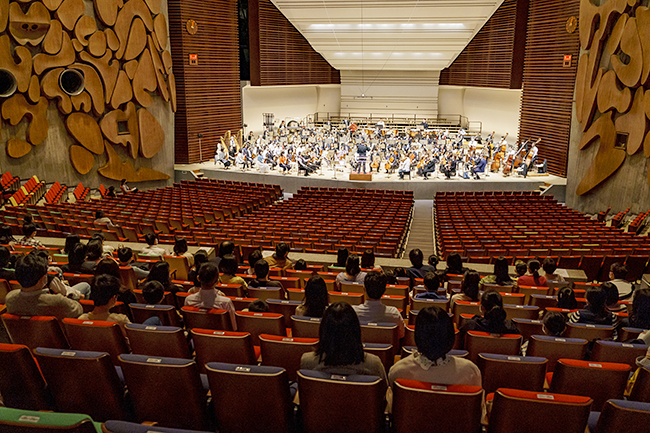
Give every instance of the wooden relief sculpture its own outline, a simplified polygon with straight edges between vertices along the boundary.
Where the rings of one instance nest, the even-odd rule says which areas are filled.
[[[599,148],[592,163],[578,185],[576,193],[580,195],[586,194],[605,181],[623,165],[627,155],[633,155],[643,149],[645,157],[650,157],[650,137],[648,123],[650,116],[650,65],[650,8],[627,0],[606,0],[598,7],[589,0],[582,0],[580,7],[580,35],[581,47],[584,51],[579,60],[576,84],[576,117],[584,132],[579,147],[582,151],[597,141]]]
[[[75,143],[67,150],[73,167],[81,174],[90,173],[96,165],[95,156],[104,154],[107,162],[96,171],[109,179],[126,179],[132,182],[169,179],[167,174],[144,167],[136,168],[134,162],[140,158],[151,159],[162,149],[165,137],[163,127],[148,110],[156,96],[168,101],[172,110],[176,111],[176,96],[171,54],[168,50],[169,33],[165,17],[161,12],[161,0],[0,0],[0,111],[5,122],[15,126],[25,119],[28,123],[25,138],[13,137],[5,143],[6,153],[13,158],[22,158],[29,154],[33,146],[46,142],[49,127],[46,112],[49,100],[55,100],[69,134]],[[114,146],[122,147],[129,158],[123,162]],[[645,109],[645,105],[639,100],[637,111]],[[86,10],[94,10],[93,14],[87,15]]]

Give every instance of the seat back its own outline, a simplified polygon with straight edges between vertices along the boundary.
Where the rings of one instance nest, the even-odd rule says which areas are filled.
[[[605,402],[611,398],[622,398],[625,390],[630,369],[630,365],[624,364],[586,361],[570,359],[559,359],[554,370],[550,387],[551,392],[564,393],[572,392],[574,394],[588,396],[594,400],[592,410],[600,411]]]
[[[611,339],[614,332],[614,327],[612,326],[577,323],[567,323],[566,336],[568,338],[582,338],[590,341],[604,339]]]
[[[190,266],[187,257],[183,256],[176,256],[164,255],[163,260],[169,264],[170,268],[170,272],[175,271],[175,279],[182,280],[188,280],[188,275]]]
[[[453,306],[454,322],[458,325],[460,322],[460,315],[462,314],[481,315],[480,302],[460,301],[456,301]]]
[[[512,320],[516,325],[518,329],[522,335],[522,341],[529,341],[532,335],[539,335],[543,334],[543,324],[542,320],[537,320],[517,318],[513,318]]]
[[[186,330],[197,328],[230,331],[232,330],[232,324],[228,310],[220,309],[202,310],[197,307],[193,307],[183,306],[181,309]]]
[[[479,353],[485,353],[500,354],[516,356],[519,354],[521,346],[522,336],[518,334],[510,334],[496,335],[478,331],[468,331],[465,338],[465,349],[469,352],[468,357],[472,362],[477,363]]]
[[[330,304],[337,302],[346,302],[351,305],[359,305],[363,304],[364,300],[364,293],[343,292],[329,291],[328,294],[328,300]]]
[[[88,415],[34,411],[19,409],[13,409],[5,407],[0,407],[0,433],[48,433],[52,432],[71,433],[97,433],[97,429],[93,421]]]
[[[595,433],[619,432],[632,433],[646,433],[650,424],[650,403],[646,403],[614,399],[611,399],[606,402],[596,424]]]
[[[535,306],[524,305],[520,305],[504,304],[503,308],[507,315],[507,319],[512,320],[516,318],[521,318],[525,319],[534,320],[539,317],[539,307]]]
[[[284,317],[282,314],[274,313],[240,312],[236,312],[237,328],[239,331],[248,332],[251,334],[253,345],[259,346],[259,334],[266,334],[286,336],[286,329],[284,325]]]
[[[284,317],[285,328],[291,328],[293,325],[291,318],[291,316],[295,314],[296,307],[301,305],[301,301],[294,300],[276,299],[267,299],[266,301],[269,307],[269,312],[282,314]]]
[[[77,350],[84,351],[107,352],[115,365],[119,365],[118,355],[124,353],[129,353],[129,349],[119,325],[116,322],[84,320],[67,318],[63,320],[64,328],[72,349]]]
[[[547,359],[538,357],[528,357],[484,353],[480,353],[478,357],[478,366],[482,374],[482,385],[486,393],[491,393],[495,391],[499,388],[509,388],[533,391],[542,391],[545,379]]]
[[[372,322],[361,322],[361,334],[362,342],[367,343],[376,343],[389,344],[393,346],[392,356],[399,354],[400,346],[399,332],[398,325],[391,323],[386,323],[380,322],[376,323]]]
[[[320,326],[321,318],[302,316],[291,315],[292,325],[292,335],[297,337],[308,338],[319,338],[319,330]]]
[[[24,345],[10,344],[0,344],[0,392],[5,406],[18,409],[31,410],[53,410],[52,400],[44,379],[28,347]]]
[[[561,358],[584,359],[587,351],[587,340],[575,338],[571,339],[562,337],[556,337],[541,335],[533,335],[529,341],[527,352],[527,356],[539,357],[543,357],[548,360],[547,371],[554,371],[557,360]]]
[[[135,417],[138,422],[155,421],[162,426],[201,430],[207,428],[206,403],[206,392],[201,383],[198,366],[193,360],[132,354],[122,354],[120,359],[125,381],[135,409]]]
[[[588,397],[572,395],[541,393],[530,391],[501,388],[496,391],[488,426],[487,433],[513,433],[517,432],[540,433],[562,432],[567,433],[584,433],[588,421],[592,399]]]
[[[127,415],[124,404],[124,388],[119,379],[110,357],[106,352],[82,351],[77,351],[57,349],[38,348],[33,351],[55,401],[57,411],[63,412],[87,414],[97,421],[105,421],[109,419],[125,419]],[[97,396],[101,396],[101,404],[98,404]]]
[[[410,433],[423,430],[426,425],[432,431],[450,433],[476,433],[481,431],[480,419],[483,393],[481,387],[460,385],[441,385],[413,380],[397,379],[393,386],[393,423],[395,433]]]
[[[297,372],[300,368],[300,362],[303,354],[309,352],[314,351],[319,340],[315,338],[284,337],[275,335],[261,334],[259,337],[261,349],[262,361],[262,365],[281,367],[286,370],[289,381],[296,381]]]
[[[280,288],[272,287],[267,288],[261,287],[258,288],[248,287],[247,292],[248,290],[248,296],[252,298],[256,298],[265,302],[269,299],[281,299],[282,297]]]
[[[292,405],[287,372],[283,368],[265,366],[234,364],[212,362],[207,364],[206,368],[211,390],[213,404],[220,431],[229,432],[276,433],[285,433],[289,431],[291,426]]]
[[[150,326],[139,324],[128,324],[125,326],[133,354],[137,354],[161,357],[165,357],[191,359],[187,341],[182,328],[167,326]]]
[[[132,303],[129,305],[133,318],[133,322],[141,324],[149,318],[155,316],[159,317],[164,326],[180,326],[179,318],[175,308],[173,305],[162,305],[164,304],[153,305],[137,303]]]
[[[119,271],[122,283],[127,288],[131,291],[137,289],[138,285],[138,281],[136,276],[135,271],[131,266],[120,266]]]
[[[597,362],[605,362],[624,363],[634,367],[636,363],[637,358],[646,354],[648,350],[648,345],[640,344],[634,344],[601,340],[597,340],[594,345],[590,359]]]
[[[373,354],[379,357],[387,372],[394,363],[395,354],[397,351],[392,344],[384,343],[363,343],[364,352]]]
[[[300,392],[300,403],[303,416],[304,433],[326,433],[346,431],[361,433],[378,433],[383,431],[384,427],[383,417],[385,402],[386,382],[377,376],[351,375],[346,377],[308,370],[301,370],[297,373]],[[358,404],[363,401],[363,405]]]
[[[637,378],[630,393],[629,399],[635,401],[647,402],[650,403],[650,368],[644,366],[639,368]]]
[[[70,347],[66,338],[62,331],[58,321],[55,316],[20,316],[6,313],[2,315],[2,320],[13,343],[25,345],[33,350],[37,347],[45,347],[66,349]]]
[[[223,362],[250,365],[255,364],[257,357],[254,350],[250,333],[246,332],[221,331],[208,329],[195,328],[191,330],[191,334],[196,354],[196,360],[203,372],[206,363],[211,362]]]

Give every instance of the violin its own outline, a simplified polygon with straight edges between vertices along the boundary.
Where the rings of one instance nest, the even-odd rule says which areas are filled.
[[[386,165],[385,163],[385,168],[388,172],[390,170],[393,165],[394,161],[395,163],[395,159],[394,155],[391,155],[387,161]]]

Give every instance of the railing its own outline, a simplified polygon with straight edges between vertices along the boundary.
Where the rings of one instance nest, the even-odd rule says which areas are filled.
[[[375,125],[381,118],[387,128],[400,129],[416,129],[424,120],[428,124],[429,128],[447,128],[451,129],[468,128],[470,123],[468,118],[464,116],[456,114],[438,114],[434,116],[422,117],[415,115],[413,117],[389,116],[382,115],[358,116],[350,114],[341,113],[317,112],[311,116],[315,125],[321,125],[328,121],[334,124],[339,124],[345,120],[361,125]]]

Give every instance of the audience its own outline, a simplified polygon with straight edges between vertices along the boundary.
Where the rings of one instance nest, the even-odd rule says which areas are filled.
[[[617,326],[617,317],[607,310],[606,306],[607,298],[606,290],[602,286],[593,286],[587,289],[586,296],[587,304],[584,309],[570,313],[568,318],[570,323],[580,323],[602,325],[613,326]]]
[[[328,305],[328,293],[326,284],[322,277],[315,275],[308,280],[305,286],[305,292],[303,302],[302,304],[296,307],[295,314],[299,316],[316,317],[321,318]]]
[[[441,284],[440,277],[436,272],[427,272],[424,278],[424,286],[426,290],[425,292],[419,293],[414,296],[415,299],[446,299],[446,296],[442,294],[438,294],[438,290]]]
[[[255,274],[254,267],[257,262],[263,258],[261,249],[254,249],[249,255],[247,261],[249,265],[249,267],[246,272],[249,275],[253,275]]]
[[[188,273],[188,280],[194,283],[194,287],[199,287],[197,276],[198,278],[198,271],[203,263],[208,262],[208,254],[205,250],[199,249],[194,255],[194,265],[190,269]]]
[[[523,276],[527,274],[528,268],[526,264],[526,263],[521,260],[516,260],[515,263],[515,271],[517,275],[518,278]]]
[[[519,276],[517,283],[518,286],[531,286],[544,287],[549,286],[545,277],[540,275],[539,272],[541,266],[539,261],[535,259],[531,259],[528,263],[527,267],[528,273],[525,275]]]
[[[175,293],[181,290],[180,289],[179,286],[175,285],[172,281],[170,274],[170,267],[168,263],[163,261],[160,261],[155,263],[152,267],[148,276],[147,277],[147,281],[156,281],[160,282],[163,286],[165,291]]]
[[[360,265],[359,258],[356,254],[350,254],[347,259],[345,269],[346,270],[338,274],[335,280],[335,284],[337,291],[341,291],[342,283],[363,283],[366,276],[366,272],[361,271]]]
[[[340,271],[344,270],[346,265],[349,254],[349,250],[346,248],[340,248],[337,252],[337,263],[334,265],[330,265],[329,268],[330,271]]]
[[[301,258],[296,261],[294,265],[294,270],[300,271],[304,271],[308,270],[307,263],[304,259]]]
[[[119,247],[117,254],[120,267],[131,267],[134,271],[136,278],[139,280],[146,278],[149,274],[149,271],[142,268],[136,264],[133,252],[131,248],[127,247]]]
[[[461,256],[457,253],[451,253],[447,258],[447,266],[445,270],[445,275],[448,277],[449,274],[456,275],[463,275],[468,269],[464,267]]]
[[[484,316],[475,315],[472,319],[466,321],[464,325],[460,328],[459,336],[461,344],[464,346],[465,336],[467,332],[472,330],[486,332],[493,334],[520,334],[519,330],[513,322],[507,318],[506,312],[503,308],[503,301],[500,293],[494,290],[488,290],[482,293],[480,309]]]
[[[71,254],[73,247],[81,242],[81,237],[77,234],[69,234],[66,238],[63,250],[62,251],[63,254],[67,255]]]
[[[186,239],[181,237],[182,238],[176,238],[173,249],[173,256],[181,256],[185,257],[188,261],[189,267],[192,267],[194,264],[194,256],[188,252],[188,244]]]
[[[557,337],[562,337],[566,329],[566,319],[565,315],[559,312],[555,311],[550,311],[545,314],[543,320],[543,324],[542,329],[545,335]]]
[[[139,252],[140,255],[149,256],[163,256],[168,254],[166,250],[158,245],[158,238],[156,234],[152,233],[147,233],[145,236],[145,241],[148,245]]]
[[[438,265],[440,260],[439,259],[437,255],[433,254],[428,257],[428,265],[434,268],[434,270],[437,270],[437,265]]]
[[[629,314],[629,318],[624,320],[626,321],[621,325],[635,328],[650,329],[650,289],[637,289],[635,293]]]
[[[241,311],[256,312],[260,313],[269,312],[269,307],[267,303],[263,300],[257,299],[256,300],[249,303],[248,307]]]
[[[198,278],[200,285],[200,292],[189,295],[185,300],[185,306],[190,306],[197,307],[208,310],[213,309],[224,309],[228,311],[230,316],[233,330],[237,330],[234,304],[230,299],[224,296],[222,292],[218,291],[216,287],[219,281],[219,271],[217,267],[214,263],[209,262],[202,265],[199,271]]]
[[[551,281],[554,282],[564,282],[565,280],[563,276],[555,273],[557,269],[557,264],[554,258],[550,257],[546,257],[542,263],[542,268],[544,271],[547,282]]]
[[[570,287],[563,287],[558,291],[557,296],[558,299],[556,307],[559,308],[573,310],[577,309],[578,304],[576,298],[574,290]]]
[[[165,291],[163,286],[159,281],[151,280],[153,281],[148,281],[141,286],[142,293],[144,298],[147,305],[157,305],[162,303],[164,299],[165,295]],[[162,326],[163,324],[159,317],[154,315],[146,319],[143,323],[144,325],[155,326]]]
[[[279,268],[284,270],[288,269],[293,268],[293,262],[287,256],[290,249],[287,243],[282,242],[277,244],[275,249],[275,253],[270,256],[265,258],[271,268]]]
[[[405,328],[402,316],[396,307],[384,305],[381,301],[381,297],[385,294],[387,278],[382,272],[376,271],[370,271],[365,278],[364,283],[365,303],[353,307],[360,322],[364,323],[373,322],[371,323],[386,322],[398,324],[398,329],[399,339],[405,335]]]
[[[477,271],[469,270],[465,272],[461,285],[461,293],[452,295],[450,305],[450,310],[453,311],[454,302],[460,301],[479,302],[479,284],[482,279]]]
[[[0,227],[0,244],[3,245],[13,246],[14,245],[18,242],[13,236],[11,227],[7,225],[4,225]]]
[[[363,253],[361,257],[361,260],[360,265],[361,269],[366,270],[366,271],[374,269],[375,265],[375,255],[372,249],[366,249]]]
[[[225,284],[234,284],[239,285],[246,289],[248,286],[246,282],[243,278],[236,275],[238,268],[238,266],[235,255],[226,255],[221,259],[219,267],[220,271],[223,273],[220,278],[220,283]]]
[[[218,252],[216,257],[210,260],[213,263],[219,268],[222,258],[228,255],[235,255],[235,244],[230,241],[224,241],[219,245]]]
[[[507,259],[501,256],[495,260],[492,274],[485,277],[480,280],[479,284],[479,288],[483,289],[485,284],[496,284],[500,286],[515,286],[515,281],[509,276],[509,263]]]
[[[91,239],[86,246],[86,252],[85,261],[81,264],[82,273],[89,274],[93,274],[98,262],[104,258],[104,254],[101,241],[97,239]]]
[[[616,262],[611,265],[610,269],[609,276],[611,283],[615,284],[618,290],[619,294],[619,300],[626,300],[632,297],[634,289],[634,285],[626,280],[628,270],[626,266],[618,262]]]
[[[91,273],[87,269],[83,267],[87,252],[87,246],[81,243],[78,243],[73,246],[71,250],[68,254],[68,263],[61,266],[62,271],[65,273],[71,273],[86,274]]]
[[[116,227],[112,222],[105,214],[102,210],[97,210],[95,213],[95,219],[94,223],[97,224],[106,224],[110,228]]]
[[[254,267],[254,271],[256,278],[250,281],[250,287],[256,288],[259,287],[265,287],[280,288],[283,299],[286,298],[286,293],[284,288],[280,281],[272,280],[268,280],[268,274],[270,269],[267,261],[260,259],[255,263]]]
[[[16,280],[15,269],[10,266],[11,253],[7,247],[3,245],[0,245],[0,278],[9,281]]]
[[[120,291],[121,283],[114,275],[102,274],[94,277],[91,286],[91,299],[94,303],[94,307],[91,312],[82,314],[78,319],[85,320],[94,320],[115,322],[119,324],[126,338],[126,333],[124,326],[130,322],[129,318],[124,314],[114,313],[110,311],[115,305]]]
[[[23,225],[23,237],[17,243],[17,245],[34,247],[37,248],[42,248],[45,246],[41,242],[35,239],[37,229],[36,225],[31,223]]]
[[[606,308],[608,312],[615,313],[625,313],[627,309],[624,304],[619,304],[619,293],[616,285],[611,282],[606,282],[601,285],[606,294]]]
[[[411,267],[407,269],[407,275],[412,279],[410,280],[424,278],[427,272],[433,272],[437,269],[429,265],[424,265],[423,262],[424,257],[422,251],[419,249],[412,249],[409,253],[409,259],[411,263]]]

